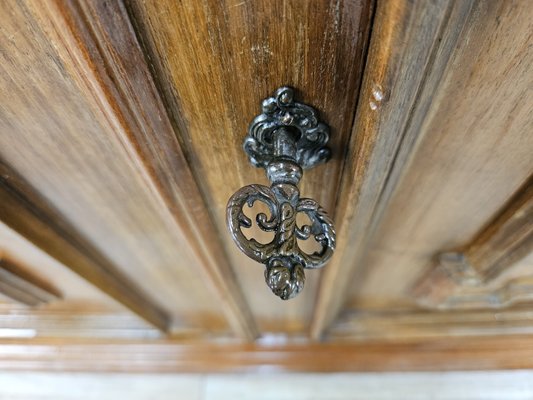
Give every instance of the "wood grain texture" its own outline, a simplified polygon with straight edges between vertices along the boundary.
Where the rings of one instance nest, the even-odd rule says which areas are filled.
[[[87,241],[55,210],[19,177],[4,164],[0,163],[0,220],[53,257],[96,286],[116,300],[161,330],[166,331],[169,324],[168,315],[142,294],[136,286]]]
[[[108,3],[104,1],[80,2],[63,10],[74,21],[68,21],[79,36],[76,46],[85,45],[90,56],[86,60],[89,69],[96,72],[95,79],[102,79],[105,85],[102,89],[112,105],[112,112],[119,114],[126,121],[125,129],[119,131],[124,147],[132,150],[131,156],[143,168],[147,183],[163,209],[168,210],[170,219],[174,220],[187,243],[199,260],[204,277],[210,284],[224,310],[225,315],[238,335],[250,341],[258,335],[252,315],[239,287],[208,213],[197,185],[178,142],[151,76],[125,9],[121,2]]]
[[[533,252],[533,179],[528,179],[515,195],[503,208],[469,243],[453,252],[441,255],[439,264],[427,273],[414,287],[413,294],[421,304],[442,307],[451,306],[455,301],[447,302],[447,298],[463,285],[474,285],[478,286],[487,285],[523,258]],[[501,295],[507,297],[504,293],[509,293],[511,286],[507,290],[502,288]],[[510,298],[504,302],[514,301]]]
[[[347,299],[353,283],[361,280],[367,269],[364,258],[384,212],[414,149],[424,133],[421,129],[423,119],[432,103],[433,93],[441,78],[468,18],[472,2],[385,1],[378,3],[371,36],[369,52],[356,118],[345,162],[336,214],[338,237],[337,256],[323,273],[310,334],[315,338],[320,338],[339,313]]]
[[[26,340],[20,339],[2,340],[0,348],[0,367],[1,371],[34,370],[48,371],[139,372],[161,373],[176,372],[203,373],[210,372],[259,372],[267,370],[271,372],[283,372],[296,371],[303,372],[400,371],[486,370],[501,369],[525,369],[533,367],[533,341],[530,335],[473,337],[417,340],[392,343],[378,341],[366,343],[262,345],[258,344],[209,344],[204,342],[140,341],[118,341],[38,339]]]
[[[4,295],[23,304],[30,306],[38,306],[61,298],[61,294],[54,286],[40,278],[32,274],[22,266],[0,254],[0,292]]]
[[[433,255],[449,249],[459,249],[467,243],[493,219],[533,173],[533,160],[531,156],[533,147],[533,116],[531,105],[533,77],[530,66],[533,62],[531,39],[533,10],[526,1],[476,2],[452,55],[445,63],[446,69],[431,97],[432,101],[429,111],[424,113],[420,133],[422,139],[415,149],[374,239],[369,245],[368,256],[363,266],[367,273],[357,282],[353,282],[349,302],[351,309],[379,308],[384,309],[396,306],[416,307],[410,289],[432,266]]]
[[[63,2],[8,2],[1,7],[2,19],[8,21],[1,28],[2,59],[0,84],[3,96],[0,109],[0,157],[13,171],[23,176],[42,198],[61,211],[61,218],[79,231],[79,236],[85,239],[117,270],[140,289],[148,307],[155,305],[168,319],[164,324],[201,326],[209,331],[228,331],[227,316],[241,336],[250,338],[255,335],[253,326],[247,327],[246,303],[234,304],[238,293],[230,279],[215,291],[210,283],[218,276],[214,270],[212,249],[216,249],[216,241],[205,250],[205,242],[196,239],[204,231],[195,229],[191,221],[204,223],[206,219],[202,203],[194,194],[195,186],[160,102],[125,12],[119,2]],[[217,264],[223,266],[223,253],[217,253]],[[206,233],[207,244],[213,238]]]
[[[74,338],[97,339],[146,340],[164,337],[164,333],[148,324],[136,315],[121,308],[109,307],[101,304],[79,303],[64,301],[31,308],[20,305],[6,304],[0,305],[0,338],[60,338],[67,341]],[[172,336],[178,338],[184,338],[197,337],[201,333],[197,330],[189,330],[185,329]]]
[[[356,0],[311,2],[270,0],[248,2],[237,0],[199,2],[189,0],[180,2],[168,1],[155,2],[131,1],[127,3],[172,117],[198,182],[202,190],[246,297],[262,330],[296,332],[305,331],[312,309],[318,273],[308,273],[305,291],[296,299],[281,305],[264,284],[262,268],[239,252],[231,240],[225,225],[225,207],[230,196],[243,185],[254,183],[266,183],[264,171],[253,168],[241,149],[249,122],[260,112],[261,101],[281,85],[290,85],[297,89],[297,99],[317,107],[332,128],[331,139],[333,158],[329,163],[306,173],[301,186],[302,194],[316,199],[328,210],[333,211],[345,149],[348,141],[356,103],[371,15],[371,2]]]

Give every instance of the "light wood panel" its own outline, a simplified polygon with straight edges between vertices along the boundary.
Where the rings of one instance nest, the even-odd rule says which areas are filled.
[[[446,61],[446,70],[433,94],[431,107],[424,117],[420,134],[422,138],[390,204],[377,234],[369,247],[369,257],[359,266],[363,272],[358,282],[352,282],[350,308],[385,308],[397,306],[414,306],[409,290],[417,279],[432,266],[431,260],[434,255],[448,249],[456,249],[467,243],[491,221],[532,174],[533,116],[531,109],[533,52],[530,47],[533,11],[528,2],[510,1],[506,2],[477,2],[469,17],[452,56]]]
[[[95,287],[80,277],[67,267],[66,267],[25,238],[6,225],[0,222],[0,251],[2,256],[21,266],[26,271],[37,279],[50,282],[61,296],[61,303],[70,302],[78,304],[103,306],[116,311],[120,308],[119,304]],[[37,229],[38,225],[34,225],[32,229]]]
[[[533,299],[533,276],[529,275],[507,281],[497,288],[488,288],[482,287],[469,290],[461,290],[458,294],[453,294],[438,304],[438,309],[500,309],[508,307],[518,303],[531,302]],[[530,272],[533,271],[533,264],[529,264]]]
[[[157,339],[163,337],[164,333],[150,325],[135,315],[122,308],[103,305],[77,303],[68,300],[62,303],[50,304],[45,307],[31,308],[9,304],[0,304],[0,337],[4,339],[13,338],[54,338],[66,341],[78,338],[92,339],[129,340]],[[177,338],[187,338],[201,336],[201,331],[184,328],[172,335]]]
[[[67,223],[57,211],[48,206],[47,202],[43,199],[19,177],[4,164],[0,163],[0,220],[63,264],[69,266],[72,270],[100,288],[106,293],[161,330],[166,331],[169,323],[166,313],[144,296],[126,275],[122,274],[89,243],[81,237],[75,229]]]
[[[312,308],[318,274],[309,272],[305,291],[296,299],[282,304],[270,292],[263,282],[262,266],[250,261],[236,249],[225,227],[225,206],[230,196],[242,186],[252,183],[266,183],[264,172],[253,168],[242,150],[242,144],[248,125],[260,110],[260,102],[279,86],[288,85],[296,87],[298,99],[313,105],[323,112],[322,116],[332,126],[331,141],[334,159],[327,164],[306,173],[301,186],[303,195],[315,198],[327,209],[333,210],[344,156],[355,109],[371,14],[371,2],[366,0],[324,1],[307,2],[270,0],[249,2],[237,0],[199,2],[189,0],[181,2],[167,1],[157,2],[127,1],[128,5],[173,119],[202,190],[246,297],[263,330],[302,331],[307,325]]]
[[[41,337],[61,337],[66,339],[74,337],[97,338],[141,338],[160,337],[162,333],[99,290],[4,224],[0,223],[0,245],[2,257],[14,263],[33,279],[46,282],[48,287],[53,282],[53,287],[48,289],[61,296],[48,303],[41,302],[35,307],[29,307],[17,304],[11,301],[0,302],[0,338]],[[172,334],[179,336],[199,333],[183,325]],[[62,252],[68,253],[68,246],[60,245]],[[33,224],[31,229],[38,229],[37,225]],[[76,263],[84,264],[76,258]]]
[[[311,328],[311,336],[319,339],[339,313],[345,302],[354,282],[359,282],[364,278],[367,263],[364,258],[384,212],[414,149],[425,132],[421,130],[424,118],[432,104],[434,92],[459,41],[473,2],[469,1],[454,2],[450,1],[431,2],[417,1],[379,1],[374,19],[369,52],[356,118],[344,164],[344,169],[336,211],[338,238],[337,256],[324,271]]]
[[[377,341],[354,344],[280,344],[276,345],[256,344],[238,344],[232,343],[216,344],[199,341],[142,341],[84,340],[24,339],[2,340],[0,348],[0,369],[4,371],[29,370],[53,371],[134,372],[166,373],[171,372],[203,373],[208,372],[278,372],[299,371],[303,372],[400,371],[485,370],[500,369],[522,369],[533,368],[533,336],[508,336],[431,339],[390,343]]]
[[[475,296],[470,298],[456,299],[457,303],[462,301],[464,311],[458,307],[453,310],[436,311],[432,310],[404,309],[370,310],[366,311],[360,310],[345,311],[339,319],[331,328],[328,334],[328,340],[334,342],[370,341],[379,340],[392,342],[397,341],[434,338],[465,337],[478,337],[500,335],[533,335],[533,309],[530,295],[529,302],[511,307],[504,307],[500,309],[490,309],[484,304],[474,304]]]

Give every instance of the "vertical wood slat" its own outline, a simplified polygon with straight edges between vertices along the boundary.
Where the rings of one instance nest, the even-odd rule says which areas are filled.
[[[175,228],[184,232],[190,246],[203,268],[202,272],[221,303],[226,317],[238,335],[251,340],[258,334],[254,321],[234,277],[223,249],[215,232],[204,202],[169,121],[150,74],[144,57],[122,2],[95,1],[91,2],[50,2],[44,7],[45,17],[53,19],[58,40],[79,68],[86,85],[85,89],[99,99],[102,113],[115,124],[115,132],[142,174],[147,185],[163,210],[168,211],[169,217]]]
[[[388,1],[378,2],[371,38],[368,58],[349,150],[346,156],[340,194],[336,209],[338,246],[337,255],[323,272],[311,328],[311,337],[319,339],[339,313],[347,298],[350,285],[365,274],[364,258],[369,244],[415,147],[420,140],[421,126],[431,104],[432,98],[468,18],[473,1],[454,2],[450,1],[431,2],[423,1]]]
[[[486,285],[497,278],[515,263],[533,251],[533,178],[530,178],[518,191],[486,227],[473,238],[471,242],[455,252],[449,252],[441,254],[437,264],[415,284],[412,294],[422,304],[429,306],[443,306],[449,296],[462,286],[475,285],[475,286]],[[504,285],[500,291],[504,297],[511,290]],[[512,298],[505,301],[511,302]]]

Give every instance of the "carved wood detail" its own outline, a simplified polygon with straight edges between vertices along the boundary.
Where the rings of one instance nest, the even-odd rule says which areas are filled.
[[[450,307],[457,303],[458,299],[449,298],[455,291],[465,286],[481,286],[486,285],[493,281],[518,261],[533,251],[533,178],[529,178],[525,183],[494,218],[475,236],[471,242],[454,252],[446,252],[437,256],[437,264],[429,272],[418,281],[413,289],[413,295],[422,305],[436,307]],[[510,298],[507,302],[513,302]]]
[[[508,307],[518,303],[533,301],[533,277],[523,277],[510,280],[499,287],[495,289],[484,290],[480,292],[470,293],[460,293],[451,295],[444,301],[438,305],[438,308],[443,309],[500,309]]]

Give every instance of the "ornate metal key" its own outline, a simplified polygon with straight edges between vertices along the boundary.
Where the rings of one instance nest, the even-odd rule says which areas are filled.
[[[227,223],[233,239],[241,251],[256,261],[265,264],[265,279],[267,284],[276,295],[285,300],[295,297],[303,288],[305,280],[304,268],[313,269],[322,267],[331,257],[335,248],[335,233],[332,220],[317,202],[308,198],[301,198],[297,185],[303,174],[303,169],[307,169],[329,160],[330,150],[326,147],[329,137],[329,127],[318,120],[316,111],[308,105],[294,102],[292,88],[282,87],[277,90],[274,97],[266,98],[262,104],[262,113],[254,119],[250,126],[244,142],[244,149],[254,166],[265,168],[271,187],[257,184],[248,185],[237,191],[230,199],[227,206]],[[251,227],[252,221],[243,213],[243,208],[246,203],[251,207],[258,200],[266,204],[270,212],[270,217],[263,213],[257,215],[256,222],[262,230],[276,233],[271,243],[263,244],[253,239],[247,239],[241,229]],[[297,239],[308,240],[312,234],[321,247],[320,251],[308,254],[299,248]],[[311,221],[310,225],[297,226],[296,217],[298,213],[305,213]]]

